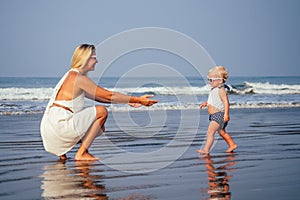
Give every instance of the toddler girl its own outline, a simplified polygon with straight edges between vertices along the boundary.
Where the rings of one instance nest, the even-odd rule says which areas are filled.
[[[214,135],[217,130],[221,137],[225,140],[229,147],[226,152],[231,152],[238,147],[237,146],[231,137],[226,131],[225,129],[230,119],[229,112],[229,102],[227,94],[224,83],[228,80],[228,74],[226,70],[223,66],[216,66],[210,70],[207,77],[210,84],[211,88],[207,102],[202,103],[200,106],[201,109],[207,106],[208,110],[210,123],[208,127],[207,133],[206,142],[203,149],[197,150],[200,154],[208,154],[213,143],[214,139]]]

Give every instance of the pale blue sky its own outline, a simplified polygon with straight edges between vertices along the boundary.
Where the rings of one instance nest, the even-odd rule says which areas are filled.
[[[0,76],[60,76],[68,69],[73,51],[78,44],[85,43],[98,44],[111,36],[130,29],[145,27],[161,27],[176,30],[194,39],[205,48],[215,62],[228,68],[232,76],[300,75],[298,63],[300,48],[300,1],[296,0],[179,0],[151,0],[147,1],[139,0],[88,0],[84,1],[80,0],[0,0],[0,43],[1,67]],[[118,69],[114,72],[118,76]]]

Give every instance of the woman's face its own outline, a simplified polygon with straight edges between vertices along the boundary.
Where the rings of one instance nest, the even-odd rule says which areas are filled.
[[[96,52],[94,51],[93,51],[90,57],[87,62],[86,67],[88,71],[93,71],[95,70],[95,66],[98,61],[96,56]]]

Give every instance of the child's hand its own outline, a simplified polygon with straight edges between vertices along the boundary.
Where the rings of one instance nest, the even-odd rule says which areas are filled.
[[[224,122],[228,122],[230,120],[230,116],[228,115],[224,115]]]
[[[200,109],[202,109],[207,106],[207,104],[209,103],[205,102],[200,105]]]

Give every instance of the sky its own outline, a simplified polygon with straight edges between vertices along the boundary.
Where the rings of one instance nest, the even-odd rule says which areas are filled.
[[[217,65],[224,65],[229,71],[231,76],[300,76],[298,62],[300,50],[300,17],[298,13],[300,8],[300,1],[296,0],[196,0],[106,0],[63,0],[0,0],[0,52],[1,64],[0,77],[55,77],[60,76],[69,69],[71,57],[76,46],[83,43],[101,44],[108,39],[125,31],[147,27],[155,27],[172,30],[185,35],[192,39],[202,46]],[[180,63],[182,68],[186,67],[184,62],[158,51],[153,54],[159,54],[159,59],[150,60],[152,52],[147,51],[139,52],[131,59],[142,59],[137,64],[145,64],[153,62],[165,64],[165,60],[173,60],[167,63],[171,66]],[[114,63],[119,67],[113,67],[107,75],[118,76],[122,75],[120,69],[130,70],[133,66],[129,66],[130,62],[122,60]],[[184,72],[188,74],[194,74],[188,66]],[[111,49],[118,49],[119,44],[115,44]],[[102,59],[101,49],[97,59]],[[101,61],[96,67],[101,68]],[[145,60],[141,58],[149,56]],[[131,55],[127,55],[129,60]]]

